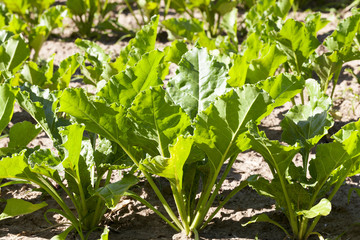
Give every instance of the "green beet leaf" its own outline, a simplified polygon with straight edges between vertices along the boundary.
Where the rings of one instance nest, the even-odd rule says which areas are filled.
[[[0,215],[0,221],[8,218],[12,218],[18,216],[32,213],[38,210],[47,206],[47,203],[43,202],[38,204],[34,204],[27,201],[21,199],[17,199],[13,198],[14,199],[9,199],[6,201],[7,203],[4,210]]]
[[[61,145],[61,139],[58,131],[58,127],[63,126],[69,125],[69,122],[67,120],[60,118],[56,115],[55,107],[55,103],[58,99],[58,92],[52,92],[49,90],[44,90],[35,85],[31,86],[26,84],[21,87],[21,90],[17,96],[17,100],[20,106],[24,109],[36,120],[39,125],[52,140],[55,146]]]
[[[49,82],[46,87],[52,90],[60,90],[64,89],[68,87],[73,75],[76,71],[78,68],[80,64],[77,60],[79,56],[79,54],[75,54],[66,58],[60,62],[59,67],[50,78],[48,76],[48,82]]]
[[[309,150],[312,147],[326,134],[328,129],[333,125],[333,120],[327,111],[331,104],[331,99],[322,93],[319,84],[314,80],[306,80],[306,86],[310,99],[310,104],[304,105],[295,105],[285,116],[285,117],[280,124],[283,130],[282,136],[282,140],[292,145],[298,142]]]
[[[263,56],[257,59],[252,60],[247,71],[246,80],[247,83],[256,83],[269,77],[274,75],[276,70],[278,69],[280,65],[284,63],[287,59],[285,54],[281,52],[275,44],[267,48],[269,49],[267,53]]]
[[[242,88],[236,89],[220,97],[209,107],[198,115],[196,119],[195,126],[194,140],[197,144],[207,155],[211,163],[212,168],[216,169],[220,167],[225,160],[231,156],[239,153],[242,148],[247,148],[246,145],[239,136],[247,131],[246,124],[251,120],[257,123],[265,116],[269,114],[272,109],[271,107],[272,101],[266,92],[264,92],[251,85],[246,85]]]
[[[105,200],[106,204],[109,209],[113,208],[119,203],[120,199],[129,188],[134,185],[138,182],[138,180],[135,176],[131,175],[125,175],[121,180],[114,183],[109,184],[96,190],[96,194],[98,195]]]
[[[184,38],[191,42],[195,40],[196,38],[197,33],[204,32],[203,23],[198,20],[194,18],[190,19],[180,18],[171,18],[161,22],[161,23],[166,29],[170,31],[172,35],[176,38]]]
[[[183,55],[188,51],[186,43],[183,41],[176,40],[172,42],[170,46],[165,47],[164,51],[165,55],[165,57],[164,61],[167,62],[171,62],[177,64],[181,61]]]
[[[282,105],[291,100],[294,96],[302,91],[305,85],[305,82],[303,78],[292,75],[285,73],[281,73],[275,77],[271,77],[265,80],[258,83],[257,86],[262,89],[269,93],[269,94],[275,102],[274,103],[274,107],[282,106]]]
[[[284,177],[287,170],[295,155],[300,151],[300,147],[289,146],[285,146],[281,144],[277,141],[271,140],[268,139],[263,132],[258,132],[253,123],[249,123],[248,128],[249,126],[249,133],[248,135],[250,139],[251,148],[259,153],[263,156],[265,160],[268,164],[274,176],[279,176]]]
[[[12,88],[9,84],[0,84],[0,135],[3,130],[8,124],[12,118],[15,100],[15,98],[18,92],[18,89],[16,89]]]
[[[326,26],[330,21],[326,20],[325,18],[321,18],[321,13],[319,12],[317,12],[313,14],[308,14],[305,19],[305,25],[306,27],[309,31],[311,33],[316,37],[317,36],[317,32]]]
[[[159,87],[154,87],[140,93],[135,99],[129,111],[129,117],[134,125],[132,133],[135,135],[128,140],[133,141],[133,144],[138,145],[145,149],[154,156],[159,155],[159,154],[164,157],[169,157],[169,151],[168,146],[174,143],[178,136],[185,133],[190,124],[190,120],[186,113],[178,106],[172,105],[170,101],[166,101],[166,91]]]
[[[20,153],[12,155],[12,157],[5,157],[0,160],[0,179],[3,178],[20,178],[24,175],[25,171],[28,167],[28,165],[25,159],[24,151],[20,152]]]
[[[104,98],[108,103],[113,103],[115,102],[121,104],[126,107],[130,107],[131,104],[134,99],[140,92],[145,90],[152,86],[159,86],[163,85],[161,77],[164,70],[160,66],[164,57],[164,53],[156,50],[150,52],[143,55],[139,62],[116,75],[111,78],[109,82],[99,91],[97,95]]]
[[[225,65],[216,61],[212,56],[208,54],[206,49],[202,48],[202,49],[195,48],[185,54],[179,64],[179,67],[176,72],[176,76],[169,81],[167,90],[172,100],[177,104],[193,119],[200,112],[206,109],[214,99],[229,90],[227,83],[227,69]]]
[[[81,147],[83,136],[83,134],[85,127],[80,125],[75,124],[69,126],[62,129],[61,129],[59,133],[61,134],[63,140],[61,141],[63,142],[62,146],[65,150],[64,159],[62,163],[65,169],[66,168],[71,169],[74,173],[78,174],[78,178],[80,175],[80,168],[79,170],[80,164],[79,165],[80,157]]]
[[[126,66],[132,66],[140,60],[142,55],[155,49],[155,44],[157,35],[157,31],[159,16],[153,16],[148,24],[144,26],[141,30],[137,32],[135,37],[129,41],[128,45],[123,49],[121,50],[120,55],[116,60],[111,66],[119,72],[125,70]]]
[[[297,213],[298,215],[302,215],[307,218],[314,218],[318,216],[327,216],[331,211],[331,202],[327,199],[321,199],[319,203],[311,208],[312,209],[299,211]]]
[[[27,121],[22,122],[17,123],[10,129],[9,134],[9,140],[8,147],[5,149],[7,150],[3,149],[0,151],[4,152],[4,150],[9,153],[14,153],[24,148],[40,133],[41,129],[41,128],[38,127]]]
[[[286,234],[288,236],[290,236],[291,235],[287,232],[285,228],[280,225],[280,224],[273,220],[268,217],[268,215],[264,214],[259,214],[261,215],[257,215],[251,218],[251,220],[244,224],[242,224],[243,227],[247,226],[249,224],[260,222],[265,222],[273,224],[278,227],[282,229]]]
[[[175,144],[169,146],[170,157],[168,158],[160,156],[151,159],[147,159],[141,163],[141,168],[149,172],[168,179],[173,185],[179,188],[179,192],[183,187],[183,168],[189,156],[193,144],[193,140],[191,137],[187,137],[179,136]]]
[[[95,62],[99,65],[100,65],[104,62],[106,62],[110,61],[111,57],[98,45],[94,42],[89,40],[80,39],[76,39],[75,43],[77,46],[78,47],[85,52],[85,54],[86,58],[93,62]]]
[[[28,163],[31,168],[31,171],[53,179],[60,180],[59,172],[64,170],[63,166],[61,164],[61,160],[53,155],[50,149],[39,149],[30,154],[28,158]]]
[[[356,14],[341,21],[337,27],[337,29],[329,36],[325,39],[324,44],[330,52],[331,51],[341,51],[339,52],[345,55],[347,50],[348,51],[349,51],[354,39],[355,35],[358,31],[358,27],[360,22],[360,14]]]
[[[296,21],[292,19],[288,19],[284,24],[281,29],[276,39],[278,43],[281,50],[287,55],[289,63],[295,72],[296,71],[299,75],[302,71],[302,65],[307,61],[310,56],[316,49],[320,44],[320,43],[309,31],[305,26],[304,23]]]
[[[14,74],[20,67],[24,62],[30,55],[30,51],[28,46],[25,42],[23,38],[18,35],[11,36],[8,40],[1,44],[0,49],[0,71],[8,71]]]
[[[24,64],[22,69],[20,73],[21,73],[21,78],[24,82],[28,82],[33,85],[36,85],[42,87],[46,83],[47,79],[45,72],[49,69],[53,70],[53,59],[52,59],[48,62],[47,66],[43,67],[44,68],[39,67],[37,63],[30,61]],[[51,73],[51,77],[52,75],[54,73]]]
[[[120,106],[118,107],[114,105],[110,106],[102,102],[94,102],[89,100],[83,89],[66,89],[60,97],[60,112],[65,112],[73,116],[79,122],[85,124],[87,130],[97,133],[115,142],[120,143],[120,145],[126,144],[127,140],[127,134],[126,136],[127,128],[126,121],[124,117],[126,113],[124,108]]]

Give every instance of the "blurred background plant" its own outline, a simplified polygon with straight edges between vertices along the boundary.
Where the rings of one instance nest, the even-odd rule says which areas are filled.
[[[39,56],[39,52],[43,44],[48,38],[52,31],[57,28],[62,27],[63,23],[63,19],[67,16],[67,9],[63,6],[51,6],[54,2],[54,0],[0,0],[0,28],[14,33],[15,34],[23,34],[27,38],[30,49],[34,51],[32,58],[35,62]]]

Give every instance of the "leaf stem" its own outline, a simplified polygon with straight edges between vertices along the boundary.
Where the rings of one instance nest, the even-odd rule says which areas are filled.
[[[148,202],[144,199],[139,196],[133,192],[132,191],[128,191],[123,195],[126,195],[131,197],[140,202],[150,209],[152,210],[160,217],[166,222],[174,229],[178,232],[182,231],[175,225],[167,219],[164,215]]]

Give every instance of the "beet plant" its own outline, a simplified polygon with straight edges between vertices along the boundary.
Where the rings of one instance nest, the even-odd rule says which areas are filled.
[[[287,235],[300,240],[308,239],[312,235],[322,236],[315,229],[320,217],[328,215],[331,210],[331,201],[347,177],[357,172],[360,158],[360,134],[359,123],[351,123],[345,126],[337,133],[332,136],[332,140],[327,143],[318,144],[321,138],[327,134],[327,130],[333,125],[333,121],[328,112],[332,100],[321,91],[320,86],[315,80],[307,80],[306,85],[307,91],[310,97],[309,103],[305,105],[296,105],[286,114],[281,126],[283,130],[282,139],[288,146],[277,141],[268,139],[264,132],[259,132],[253,123],[249,123],[249,135],[251,148],[261,154],[272,172],[273,179],[268,180],[260,176],[254,176],[248,180],[250,186],[256,190],[259,194],[273,198],[276,202],[276,208],[282,211],[286,216],[290,224],[292,234],[286,231],[284,227],[272,220],[265,214],[257,215],[248,223],[259,222],[270,222],[281,228]],[[294,159],[299,152],[303,164],[295,164]],[[310,153],[315,147],[316,153],[315,157],[311,157]]]
[[[34,50],[33,60],[36,61],[39,55],[40,50],[45,41],[46,41],[54,29],[62,27],[62,22],[68,13],[64,6],[50,6],[56,1],[52,0],[4,0],[3,2],[6,6],[1,13],[3,22],[0,25],[1,29],[13,32],[15,34],[24,34],[28,40],[29,47]]]
[[[91,232],[99,228],[99,224],[108,208],[107,206],[119,201],[122,195],[133,185],[137,183],[137,178],[132,175],[126,175],[120,180],[114,183],[110,183],[111,174],[114,169],[118,169],[123,167],[123,162],[121,158],[121,153],[116,153],[116,146],[114,149],[107,139],[101,139],[94,147],[89,139],[83,139],[84,126],[75,124],[59,129],[60,135],[63,141],[62,145],[57,147],[64,153],[59,156],[54,155],[50,149],[35,149],[22,151],[9,157],[3,157],[0,161],[0,178],[16,179],[17,180],[6,184],[21,183],[20,179],[25,183],[29,182],[38,186],[55,200],[61,209],[50,209],[46,211],[60,214],[69,221],[69,227],[57,237],[64,239],[72,230],[76,230],[81,239],[86,239]],[[8,204],[5,209],[2,215],[7,217],[15,212],[17,215],[29,213],[28,203],[21,201],[20,206],[24,206],[24,208],[19,208],[19,200],[8,200]],[[67,203],[65,199],[58,191],[58,186],[62,189],[71,202],[72,206]],[[34,210],[40,209],[38,205],[33,206]],[[39,206],[44,207],[44,203]],[[72,209],[74,206],[75,212]]]
[[[235,194],[248,184],[245,181],[235,188],[213,212],[208,214],[224,181],[239,153],[249,148],[245,136],[247,129],[246,125],[250,120],[257,123],[276,107],[288,101],[303,88],[299,79],[290,75],[282,75],[263,83],[264,87],[272,96],[252,84],[234,88],[228,84],[228,69],[226,65],[218,61],[204,48],[195,48],[183,54],[179,41],[164,52],[153,50],[142,55],[137,62],[127,65],[126,69],[111,77],[98,82],[98,92],[93,96],[89,96],[81,89],[65,89],[60,97],[60,112],[65,112],[76,121],[85,125],[87,131],[99,134],[120,146],[147,180],[159,199],[168,215],[164,215],[144,199],[132,192],[127,193],[152,209],[165,221],[177,231],[180,231],[189,236],[193,234],[198,238],[198,230],[204,228],[227,201]],[[151,175],[163,177],[169,180],[178,214],[172,209]],[[166,91],[162,80],[167,72],[166,66],[168,59],[175,61],[180,58],[178,54],[182,55],[176,74],[167,84]],[[219,174],[224,165],[225,170],[223,174]]]
[[[12,88],[8,84],[1,86],[2,92],[7,99],[6,104],[8,104],[7,111],[3,115],[8,116],[15,98],[20,106],[30,114],[37,123],[37,127],[28,122],[17,123],[10,129],[8,146],[0,149],[0,169],[0,178],[6,178],[11,180],[0,186],[4,187],[13,184],[23,184],[30,183],[40,187],[41,191],[46,192],[57,202],[61,209],[51,209],[47,211],[60,214],[69,221],[69,228],[57,237],[64,239],[72,230],[76,230],[81,239],[86,239],[91,232],[100,228],[99,224],[108,208],[119,202],[122,195],[133,185],[137,183],[137,178],[130,174],[124,175],[122,179],[114,183],[110,183],[112,173],[131,166],[127,163],[127,159],[122,151],[108,140],[90,134],[89,138],[84,137],[84,126],[76,124],[70,125],[70,122],[57,114],[56,105],[60,92],[56,91],[44,90],[38,87],[25,84],[20,89]],[[9,199],[0,219],[7,218],[30,213],[46,206],[45,202],[35,204],[19,199]],[[54,149],[27,148],[27,145],[42,129],[53,142]],[[67,205],[66,196],[70,199],[73,205]],[[64,195],[59,193],[58,188],[64,190]],[[28,133],[25,137],[24,132]],[[6,120],[4,116],[4,125]]]

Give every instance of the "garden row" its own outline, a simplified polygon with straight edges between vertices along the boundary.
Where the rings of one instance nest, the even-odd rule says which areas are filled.
[[[315,229],[320,217],[330,214],[331,201],[347,177],[358,174],[360,170],[360,121],[348,123],[330,137],[327,131],[335,124],[331,112],[333,94],[343,65],[347,62],[360,59],[359,38],[360,12],[353,8],[351,16],[341,21],[334,32],[321,43],[317,38],[317,32],[328,23],[319,13],[309,14],[303,22],[286,18],[293,1],[258,1],[246,14],[247,36],[238,49],[236,17],[225,18],[217,26],[229,19],[228,35],[215,38],[216,30],[205,31],[201,23],[191,19],[169,19],[161,22],[177,39],[161,51],[155,48],[160,17],[154,16],[136,34],[115,60],[91,40],[76,39],[75,43],[82,51],[63,60],[58,66],[54,66],[52,59],[42,64],[29,60],[30,48],[34,48],[30,35],[25,39],[17,32],[10,31],[13,25],[0,32],[0,126],[1,138],[8,138],[8,146],[0,149],[0,178],[7,179],[0,187],[5,188],[13,184],[31,183],[38,186],[58,203],[59,208],[47,210],[60,214],[70,222],[70,227],[56,237],[63,240],[73,230],[83,239],[98,227],[107,210],[115,207],[123,196],[129,196],[149,207],[176,231],[199,238],[199,232],[209,224],[217,213],[232,197],[246,186],[250,186],[260,194],[275,199],[277,208],[286,215],[292,231],[272,220],[265,214],[255,216],[249,223],[264,221],[274,224],[283,229],[286,235],[301,240],[315,234],[321,236]],[[239,153],[251,149],[260,153],[270,168],[273,178],[268,180],[258,175],[252,176],[237,186],[211,211],[219,192]],[[293,106],[285,115],[281,123],[282,132],[281,141],[268,139],[264,132],[259,131],[258,124],[276,108],[292,101]],[[33,212],[46,206],[46,202],[35,204],[16,198],[8,199],[0,220]],[[139,180],[145,178],[162,204],[165,214],[131,189]],[[6,128],[12,117],[15,102],[33,117],[37,124],[25,121]],[[168,179],[176,208],[172,208],[154,180],[154,175]],[[27,146],[41,131],[53,141],[53,150]],[[78,68],[82,74],[76,77],[96,87],[96,93],[90,93],[81,88],[67,88]],[[164,85],[164,79],[169,73],[170,64],[177,64],[176,75]],[[114,171],[120,171],[123,177],[115,183],[111,178]],[[73,205],[69,207],[57,188],[61,188]],[[106,227],[101,238],[105,240],[110,232]],[[296,155],[301,157],[301,164],[295,164]],[[327,50],[322,53],[315,52],[320,46]],[[331,84],[330,96],[325,94]],[[328,141],[319,144],[325,136]],[[233,6],[231,13],[238,15]]]

